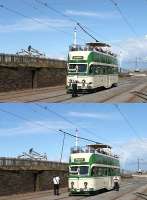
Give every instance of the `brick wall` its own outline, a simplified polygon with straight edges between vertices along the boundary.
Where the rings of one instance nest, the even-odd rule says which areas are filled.
[[[56,171],[44,171],[40,172],[30,171],[0,171],[0,196],[15,194],[30,192],[37,191],[41,191],[51,189],[53,189],[52,179],[54,175],[59,175],[61,179],[61,187],[63,187],[67,186],[67,172],[65,171],[60,172]]]

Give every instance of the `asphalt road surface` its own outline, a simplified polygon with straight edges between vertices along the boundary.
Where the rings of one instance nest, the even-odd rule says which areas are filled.
[[[72,103],[86,103],[90,102],[97,103],[111,103],[132,102],[147,102],[147,77],[128,77],[130,78],[126,78],[120,79],[117,87],[115,87],[107,89],[101,89],[98,91],[94,93],[86,94],[80,94],[76,97],[72,98],[71,94],[66,94],[65,86],[60,86],[43,88],[35,89],[30,89],[18,91],[0,93],[0,102],[40,102],[55,103],[59,103],[63,102],[68,103],[74,102]]]

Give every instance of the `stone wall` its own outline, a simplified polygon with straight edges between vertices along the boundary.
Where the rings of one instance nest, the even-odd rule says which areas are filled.
[[[44,87],[61,85],[65,84],[66,76],[66,69],[64,68],[38,68],[40,69],[33,68],[35,69],[22,67],[20,68],[14,68],[0,67],[0,92],[10,91],[24,89],[35,88],[39,88]]]
[[[66,80],[66,62],[62,60],[63,61],[52,59],[48,59],[32,58],[24,56],[8,55],[1,55],[0,53],[0,92],[10,91],[23,89],[36,88],[61,85],[65,84]]]
[[[67,171],[39,171],[41,172],[33,171],[2,171],[1,169],[0,174],[0,196],[15,194],[30,192],[41,191],[51,189],[53,189],[52,179],[54,175],[59,175],[61,179],[61,183],[60,187],[66,187],[67,185]]]

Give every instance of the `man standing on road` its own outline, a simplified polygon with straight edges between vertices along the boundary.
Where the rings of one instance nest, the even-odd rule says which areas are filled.
[[[116,176],[114,177],[113,178],[114,186],[114,190],[119,191],[119,178],[120,177]]]
[[[59,186],[60,180],[59,176],[54,176],[56,177],[53,177],[54,191],[54,195],[59,195]]]
[[[75,81],[73,81],[72,86],[72,97],[77,97],[78,96],[77,93],[77,82]]]

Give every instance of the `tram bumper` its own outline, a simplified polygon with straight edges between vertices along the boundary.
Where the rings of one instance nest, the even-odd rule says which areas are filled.
[[[93,90],[93,89],[92,85],[88,84],[84,86],[77,84],[77,91],[76,92],[80,94],[83,94],[88,93]],[[66,87],[67,91],[68,94],[69,92],[69,94],[73,92],[73,88],[72,85],[70,85]]]
[[[75,196],[78,195],[76,196],[81,195],[85,195],[86,196],[94,194],[94,192],[95,192],[93,188],[85,189],[82,188],[78,189],[70,189],[69,191],[69,195],[71,196]]]

